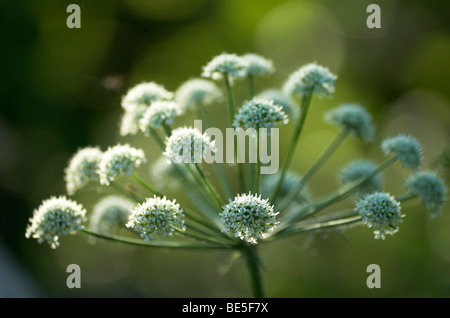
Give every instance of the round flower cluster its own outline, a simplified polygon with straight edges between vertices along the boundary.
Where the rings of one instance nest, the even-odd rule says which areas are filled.
[[[77,191],[91,181],[98,181],[99,177],[97,172],[98,166],[103,154],[101,150],[97,147],[87,147],[77,151],[70,160],[68,165],[65,170],[65,174],[66,190],[69,195],[73,195]]]
[[[377,165],[369,160],[361,159],[352,162],[342,168],[339,173],[339,177],[340,181],[343,185],[354,182],[361,178],[364,178],[373,173],[377,169]],[[380,174],[375,174],[368,179],[357,187],[355,194],[359,197],[360,196],[380,190],[381,186],[382,178]]]
[[[82,206],[74,201],[68,199],[64,196],[52,197],[42,202],[42,203],[33,213],[33,217],[29,219],[30,224],[27,227],[25,236],[28,238],[35,238],[39,243],[46,242],[54,249],[60,245],[59,240],[59,236],[72,234],[84,228],[82,224],[86,219],[85,215],[86,211]]]
[[[386,235],[394,235],[399,229],[398,224],[402,222],[402,217],[400,203],[392,196],[384,192],[376,192],[367,195],[362,199],[357,202],[355,210],[361,215],[363,224],[364,224],[369,228],[374,228],[375,239],[385,239]]]
[[[166,138],[166,147],[163,154],[167,159],[169,163],[200,163],[209,152],[215,152],[216,150],[215,144],[206,133],[202,134],[198,129],[189,127],[181,127],[172,131],[172,135]]]
[[[325,120],[333,124],[339,128],[345,131],[350,135],[357,138],[360,138],[365,141],[369,141],[373,140],[374,136],[374,126],[372,122],[372,117],[366,109],[359,105],[355,104],[344,104],[330,111],[325,114]]]
[[[229,77],[231,79],[241,79],[245,77],[246,73],[245,69],[248,65],[247,61],[241,57],[235,54],[223,53],[213,58],[207,65],[206,64],[203,68],[202,76],[208,78],[215,80],[221,80],[224,75]]]
[[[98,172],[100,179],[100,183],[103,185],[108,185],[116,179],[119,174],[124,174],[131,175],[133,170],[146,161],[144,153],[142,149],[134,148],[127,144],[123,145],[119,144],[109,148],[103,155],[98,167]]]
[[[385,154],[389,154],[394,153],[402,162],[405,168],[409,167],[415,170],[421,165],[423,159],[422,152],[422,148],[420,144],[414,137],[406,135],[400,134],[395,136],[384,139],[381,146],[382,149]]]
[[[436,174],[432,172],[428,171],[422,171],[414,174],[406,180],[405,186],[410,191],[408,192],[416,194],[423,203],[427,209],[431,211],[430,217],[433,218],[438,215],[439,215],[447,199],[447,190],[444,181]]]
[[[166,158],[163,155],[154,162],[150,168],[150,173],[155,184],[162,188],[174,190],[179,189],[180,185],[179,179],[177,177],[176,173],[177,173],[176,169],[182,169],[182,167],[177,167],[173,165],[168,163]]]
[[[222,93],[218,87],[212,82],[204,79],[199,79],[195,78],[187,81],[180,86],[177,90],[175,96],[175,100],[182,110],[194,109],[200,105],[204,106],[209,105],[222,100]]]
[[[247,65],[244,71],[247,76],[264,76],[270,74],[274,72],[273,62],[259,55],[255,54],[246,54],[241,57],[247,62]]]
[[[149,106],[152,102],[162,100],[168,100],[172,99],[173,95],[172,93],[168,91],[162,86],[154,82],[145,82],[137,85],[131,88],[122,99],[121,105],[125,110],[129,110],[133,109],[138,105],[144,105]]]
[[[259,99],[272,101],[274,105],[278,105],[281,106],[283,111],[291,118],[296,118],[298,115],[297,105],[295,103],[292,98],[286,95],[281,91],[277,89],[268,89],[258,94],[254,99]]]
[[[102,234],[112,234],[113,230],[117,227],[124,225],[127,221],[132,209],[135,207],[134,203],[128,200],[121,197],[113,196],[108,196],[103,199],[96,204],[93,210],[93,212],[90,218],[90,229],[95,232]]]
[[[234,119],[233,124],[235,128],[242,126],[246,128],[255,128],[253,129],[265,128],[269,129],[275,127],[279,123],[284,125],[288,123],[288,118],[282,109],[282,106],[274,105],[273,101],[257,99],[253,99],[246,102],[239,110]]]
[[[140,129],[145,135],[149,135],[151,130],[156,128],[160,128],[164,125],[169,125],[173,123],[176,116],[181,115],[181,110],[179,106],[175,102],[171,101],[155,101],[146,110],[142,117],[139,121]]]
[[[280,212],[274,212],[273,207],[269,202],[268,199],[262,199],[260,195],[250,194],[239,194],[228,204],[223,207],[223,211],[219,214],[225,227],[221,232],[230,232],[240,239],[252,244],[257,244],[259,240],[263,238],[265,234],[273,230],[273,229],[277,223],[276,217]]]
[[[302,96],[312,91],[312,93],[318,96],[332,96],[335,89],[335,81],[338,77],[333,74],[326,68],[315,63],[311,63],[303,66],[295,72],[291,74],[283,87],[284,93],[289,96],[295,95]]]
[[[149,241],[153,236],[154,233],[172,237],[175,230],[185,231],[183,209],[174,201],[176,200],[171,201],[165,198],[155,197],[153,198],[149,198],[143,203],[138,205],[132,212],[126,225],[126,227],[131,228],[140,233],[140,235],[145,241]]]
[[[292,189],[298,186],[301,181],[302,177],[299,175],[291,171],[287,171],[284,177],[280,186],[279,194],[280,198],[285,197],[290,191]],[[263,180],[261,184],[261,192],[263,196],[267,198],[271,196],[275,188],[280,177],[280,172],[277,173],[264,175]],[[305,183],[302,187],[296,194],[294,198],[297,204],[303,204],[308,202],[311,196],[309,187]],[[298,205],[294,207],[298,209]]]

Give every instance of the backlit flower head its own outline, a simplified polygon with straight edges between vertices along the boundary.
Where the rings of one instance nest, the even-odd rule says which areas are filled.
[[[126,227],[131,228],[138,232],[145,241],[148,241],[153,238],[153,234],[157,234],[172,237],[175,230],[185,231],[183,209],[174,201],[176,200],[171,201],[165,198],[155,197],[153,198],[149,198],[143,203],[137,205],[130,216]]]
[[[385,239],[386,235],[394,235],[399,229],[398,224],[402,222],[402,217],[400,204],[394,197],[387,193],[383,192],[376,192],[367,195],[362,199],[357,202],[355,210],[361,215],[363,224],[364,224],[369,228],[374,228],[375,239]]]
[[[274,212],[273,206],[269,203],[268,199],[262,199],[260,195],[250,194],[239,194],[232,200],[228,204],[223,207],[223,211],[219,214],[224,225],[225,226],[222,232],[230,232],[240,239],[253,244],[257,244],[264,236],[266,234],[272,231],[275,225],[279,223],[276,219],[276,217],[280,212]]]
[[[360,138],[365,141],[369,141],[373,140],[375,128],[374,127],[371,114],[363,107],[357,104],[344,104],[329,111],[325,115],[325,120],[330,123],[345,131],[350,135],[357,138]]]
[[[255,96],[256,99],[268,100],[273,102],[273,104],[281,106],[283,111],[287,114],[289,118],[295,118],[298,116],[298,112],[296,103],[294,102],[292,98],[284,94],[281,90],[275,89],[268,89]]]
[[[129,110],[139,105],[144,105],[149,106],[152,102],[162,100],[169,100],[173,98],[173,94],[165,89],[163,86],[158,84],[154,82],[145,82],[137,85],[131,88],[122,99],[121,105],[125,110]]]
[[[252,100],[245,102],[243,106],[239,109],[238,113],[234,117],[233,125],[235,128],[243,126],[245,128],[252,128],[256,129],[263,128],[268,128],[266,129],[274,128],[279,123],[283,125],[287,124],[288,118],[286,114],[279,105],[275,105],[272,100],[265,100],[253,98]]]
[[[140,126],[140,129],[144,134],[149,135],[152,129],[161,128],[164,124],[169,125],[173,123],[176,116],[180,115],[181,113],[180,107],[173,101],[157,101],[152,103],[150,107],[148,107],[139,122]]]
[[[434,218],[435,216],[439,215],[447,199],[447,189],[444,182],[436,173],[428,171],[422,171],[415,173],[407,179],[405,185],[409,192],[416,194],[425,206],[425,207],[431,211],[430,218]]]
[[[281,199],[287,195],[293,188],[297,187],[302,178],[301,176],[291,171],[287,171],[282,181],[279,192],[279,196]],[[263,197],[268,198],[271,196],[276,186],[280,176],[280,172],[277,173],[264,175],[261,185],[261,193]],[[295,201],[299,204],[307,203],[311,196],[310,190],[308,186],[304,184],[299,192],[298,191],[295,197]]]
[[[120,123],[120,135],[123,136],[130,135],[134,135],[138,133],[140,129],[139,127],[140,121],[145,113],[149,106],[143,104],[139,104],[134,107],[125,110]]]
[[[199,106],[204,106],[209,105],[222,100],[222,93],[220,89],[212,82],[208,80],[195,78],[187,81],[180,86],[176,92],[175,97],[175,101],[179,104],[181,109],[185,110],[190,109],[194,109]]]
[[[136,206],[132,201],[116,196],[109,196],[104,198],[95,205],[93,212],[90,218],[90,228],[93,232],[106,235],[113,234],[115,229],[124,226],[127,222],[132,209]]]
[[[44,200],[40,206],[35,211],[34,209],[33,217],[29,219],[29,224],[26,230],[25,236],[28,238],[35,238],[39,243],[46,242],[54,249],[60,245],[59,240],[60,236],[65,235],[73,234],[77,231],[83,229],[83,223],[85,219],[86,210],[79,204],[72,200],[67,199],[64,195],[59,197],[51,197],[50,199]]]
[[[176,190],[180,185],[179,179],[177,177],[177,173],[176,169],[182,169],[182,166],[177,167],[172,164],[168,164],[166,157],[162,156],[154,162],[150,168],[151,176],[154,184],[158,184],[159,187],[174,190]]]
[[[209,78],[216,80],[221,80],[224,75],[228,76],[232,79],[241,79],[246,76],[245,69],[248,65],[248,64],[243,58],[235,54],[222,53],[211,60],[208,64],[203,67],[202,77]]]
[[[241,57],[247,62],[247,65],[245,69],[245,74],[248,76],[263,76],[274,73],[273,61],[267,59],[262,56],[255,54],[246,54]]]
[[[371,161],[363,159],[359,159],[351,162],[342,168],[339,172],[339,176],[340,182],[344,185],[358,180],[358,179],[366,177],[372,173],[377,169],[377,165]],[[380,190],[381,186],[382,179],[380,174],[375,174],[367,180],[360,185],[355,191],[356,196],[360,196]]]
[[[127,144],[119,144],[110,148],[103,154],[102,159],[99,164],[98,173],[100,177],[100,183],[103,185],[108,185],[115,180],[118,175],[123,174],[131,175],[133,170],[146,161],[144,153],[142,149],[134,148]]]
[[[411,136],[400,134],[395,136],[384,139],[381,145],[382,149],[385,154],[395,154],[402,162],[404,168],[409,167],[414,170],[415,170],[421,165],[423,158],[422,154],[423,150],[420,144],[416,139]]]
[[[283,88],[284,93],[289,96],[295,95],[302,96],[310,91],[317,96],[332,96],[335,89],[335,81],[338,77],[331,73],[328,68],[326,68],[315,63],[311,63],[303,66],[295,72],[290,75]]]
[[[163,154],[170,163],[200,163],[208,152],[216,152],[215,142],[205,133],[202,134],[198,129],[189,127],[181,127],[172,131],[172,135],[166,138],[166,147]]]
[[[77,191],[91,181],[98,181],[99,177],[97,171],[98,165],[102,157],[102,151],[97,147],[86,147],[77,151],[70,160],[68,165],[65,170],[65,174],[66,190],[69,195],[73,195]]]

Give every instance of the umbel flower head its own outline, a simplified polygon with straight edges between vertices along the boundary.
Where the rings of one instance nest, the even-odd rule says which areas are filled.
[[[176,168],[182,169],[182,167],[177,167],[173,165],[168,163],[166,158],[163,155],[154,162],[150,168],[150,173],[155,185],[157,183],[159,187],[168,189],[175,190],[180,187],[180,183],[178,178],[176,176]]]
[[[209,136],[205,133],[202,134],[198,129],[189,127],[181,127],[172,131],[171,136],[166,138],[166,147],[163,154],[167,159],[168,163],[200,163],[207,154],[208,153],[216,151],[215,142],[211,140]]]
[[[240,239],[253,244],[257,244],[259,240],[263,238],[265,234],[273,230],[273,229],[277,223],[276,217],[280,212],[274,212],[273,205],[270,205],[268,199],[262,199],[260,195],[250,194],[239,194],[231,201],[223,207],[223,211],[219,214],[224,225],[225,226],[222,232],[230,232]]]
[[[245,74],[248,76],[263,76],[271,74],[274,72],[273,62],[272,61],[267,59],[262,56],[255,54],[246,54],[241,57],[247,62],[247,65],[245,69]]]
[[[335,81],[338,77],[333,74],[326,68],[315,63],[311,63],[306,65],[305,65],[292,74],[290,76],[283,87],[283,91],[286,95],[291,96],[293,95],[302,96],[310,91],[317,96],[327,96],[329,97],[333,95],[335,88]]]
[[[394,197],[387,193],[383,192],[375,192],[367,195],[362,199],[357,202],[355,210],[361,215],[363,224],[364,224],[369,228],[374,228],[375,239],[385,239],[386,235],[394,235],[399,229],[398,224],[402,222],[402,217],[400,204]]]
[[[256,99],[268,100],[273,102],[273,104],[281,106],[283,111],[287,114],[289,118],[296,118],[298,114],[297,107],[295,103],[292,98],[284,94],[281,90],[275,89],[268,89],[255,96]]]
[[[291,171],[287,171],[283,179],[280,187],[279,194],[280,198],[284,197],[289,193],[291,189],[295,188],[301,180],[302,178],[301,176]],[[263,180],[261,184],[261,193],[263,197],[269,198],[273,192],[275,188],[280,177],[280,172],[277,173],[264,175]],[[301,190],[296,193],[295,200],[297,204],[303,204],[308,202],[311,196],[309,187],[304,183]]]
[[[67,199],[64,195],[59,197],[51,197],[50,199],[44,200],[40,206],[35,211],[34,209],[33,217],[29,219],[30,224],[27,227],[25,236],[28,238],[35,238],[39,243],[46,242],[54,249],[60,245],[59,240],[59,236],[72,234],[79,230],[83,229],[83,223],[85,219],[86,210],[79,204],[72,200]]]
[[[140,126],[140,121],[147,110],[150,107],[144,104],[143,104],[139,104],[125,111],[122,117],[120,124],[120,135],[123,136],[130,135],[134,135],[138,133],[140,129],[139,124]]]
[[[138,105],[144,105],[149,106],[152,102],[162,100],[169,100],[173,98],[173,94],[165,89],[164,87],[154,82],[145,82],[137,85],[131,88],[122,99],[121,105],[125,110],[129,110],[134,108]]]
[[[414,137],[406,135],[400,134],[395,136],[384,139],[381,145],[382,150],[385,154],[389,154],[394,153],[402,162],[404,168],[409,167],[415,171],[421,164],[423,159],[422,152],[422,148],[418,141]]]
[[[202,77],[210,78],[214,80],[221,80],[224,76],[228,76],[231,79],[243,79],[246,75],[245,70],[248,65],[247,61],[241,57],[235,54],[222,53],[211,60],[208,64],[203,67]]]
[[[342,168],[339,172],[339,176],[340,182],[344,185],[356,181],[361,178],[364,178],[373,173],[377,168],[376,164],[369,160],[363,159],[359,159],[351,162]],[[359,197],[372,192],[379,191],[381,187],[382,178],[380,174],[375,174],[368,179],[357,187],[355,191],[355,195]]]
[[[86,147],[77,151],[70,160],[68,165],[65,170],[65,174],[66,190],[69,195],[73,195],[77,191],[91,181],[98,181],[99,179],[98,172],[97,174],[98,165],[102,157],[102,151],[97,147]]]
[[[195,78],[187,81],[180,86],[177,90],[175,96],[175,100],[182,110],[187,110],[194,109],[199,106],[204,106],[209,105],[222,100],[222,93],[218,87],[212,82],[208,80]]]
[[[423,171],[415,173],[407,179],[405,185],[409,192],[417,195],[427,209],[431,210],[430,218],[433,218],[439,215],[447,199],[447,190],[444,182],[438,175],[433,172],[427,171]]]
[[[365,141],[369,141],[373,140],[374,136],[374,127],[371,114],[363,107],[357,104],[344,104],[329,111],[325,115],[325,120],[330,123],[345,131],[350,135],[357,138],[360,138]]]
[[[90,218],[90,229],[94,232],[108,235],[113,233],[114,229],[124,225],[127,221],[132,209],[134,208],[135,204],[129,200],[116,196],[109,196],[104,198],[95,205],[93,212]]]
[[[149,135],[151,130],[156,128],[160,128],[164,125],[168,125],[173,123],[176,116],[181,115],[181,110],[179,106],[175,102],[171,101],[157,101],[152,103],[150,107],[148,107],[139,122],[140,126],[140,129],[144,134]]]
[[[127,144],[119,144],[110,148],[103,154],[102,159],[99,164],[98,173],[100,177],[100,183],[103,185],[108,185],[116,179],[119,174],[124,174],[131,175],[133,170],[146,161],[143,150],[132,147]]]
[[[154,233],[172,237],[175,230],[185,231],[183,209],[174,201],[176,200],[171,201],[165,198],[155,197],[153,198],[149,198],[143,203],[138,205],[132,212],[126,225],[126,227],[131,228],[140,233],[140,235],[145,241],[149,241],[153,236]]]
[[[282,107],[273,103],[273,101],[267,100],[257,99],[255,98],[251,100],[246,102],[239,110],[234,119],[233,124],[235,128],[242,126],[246,128],[255,128],[253,129],[265,128],[269,129],[275,127],[279,122],[283,125],[287,124],[288,120],[287,116],[282,109]]]

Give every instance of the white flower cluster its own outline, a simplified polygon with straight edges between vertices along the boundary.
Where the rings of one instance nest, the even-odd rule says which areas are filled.
[[[144,153],[142,149],[134,148],[127,144],[123,145],[119,144],[110,148],[103,154],[102,159],[99,164],[98,171],[101,185],[108,185],[116,179],[119,174],[124,174],[131,175],[133,170],[146,161]]]
[[[235,54],[222,53],[211,60],[208,64],[203,67],[202,77],[209,78],[216,80],[221,80],[224,75],[230,77],[230,79],[240,79],[245,78],[246,74],[245,70],[248,65],[247,61],[241,57]]]
[[[256,129],[263,128],[268,128],[266,129],[274,128],[279,122],[283,125],[287,124],[288,120],[287,116],[282,109],[282,107],[274,104],[272,101],[257,99],[253,99],[245,103],[239,110],[234,119],[233,124],[235,128],[242,126],[246,128],[252,128]]]
[[[74,201],[68,199],[64,196],[52,197],[42,202],[41,206],[34,210],[33,217],[29,219],[30,223],[27,228],[25,236],[28,238],[35,238],[39,243],[46,242],[54,249],[60,245],[59,238],[62,235],[68,235],[84,228],[82,224],[85,220],[86,210],[79,204]]]
[[[129,200],[116,196],[109,196],[104,198],[95,205],[93,212],[90,218],[90,229],[96,233],[105,234],[112,234],[114,228],[124,225],[127,221],[132,209],[134,208],[135,204]]]
[[[126,225],[126,227],[131,228],[140,233],[140,235],[146,242],[153,238],[153,233],[172,237],[175,230],[185,231],[183,209],[174,201],[176,200],[171,201],[165,198],[155,197],[153,198],[149,198],[143,203],[138,205],[132,212]]]
[[[275,71],[274,70],[273,62],[259,55],[250,53],[251,54],[246,54],[241,57],[247,62],[247,66],[244,71],[247,76],[263,76],[271,74]]]
[[[273,206],[269,203],[268,199],[262,199],[260,195],[248,193],[250,194],[239,194],[228,204],[223,207],[223,211],[219,214],[225,227],[221,232],[230,232],[240,239],[252,244],[257,244],[262,237],[263,239],[265,234],[273,230],[274,226],[279,223],[276,219],[279,212],[274,213]]]
[[[166,139],[166,147],[163,155],[167,158],[168,162],[177,164],[182,163],[200,163],[208,152],[216,152],[215,142],[211,140],[209,136],[205,133],[202,134],[198,129],[189,127],[181,127],[172,131],[172,135]]]
[[[139,121],[140,129],[145,135],[149,135],[151,130],[151,129],[160,128],[164,125],[169,125],[173,123],[176,116],[181,115],[181,110],[179,106],[175,102],[171,101],[157,101],[153,103],[148,107],[142,117]]]
[[[77,151],[70,160],[68,165],[65,170],[65,174],[66,190],[69,195],[73,195],[77,191],[91,181],[98,181],[99,177],[97,171],[98,164],[101,159],[103,154],[101,150],[97,147],[87,147]]]
[[[222,93],[218,87],[213,82],[203,79],[196,78],[187,81],[180,86],[177,90],[175,96],[175,100],[182,110],[187,110],[194,109],[198,106],[202,105],[203,106],[209,105],[222,100]]]

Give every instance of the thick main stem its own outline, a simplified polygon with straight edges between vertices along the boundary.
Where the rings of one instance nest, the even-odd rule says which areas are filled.
[[[250,280],[254,297],[257,298],[264,298],[265,296],[264,288],[262,279],[261,270],[261,266],[258,253],[256,246],[247,246],[244,248],[245,258],[246,256],[247,265],[250,276]]]
[[[281,173],[278,181],[274,191],[271,197],[271,202],[275,202],[279,192],[282,183],[291,162],[296,149],[297,144],[305,121],[311,100],[312,96],[312,91],[309,91],[303,96],[300,116],[294,131],[293,137],[291,141],[287,155],[283,163]]]

